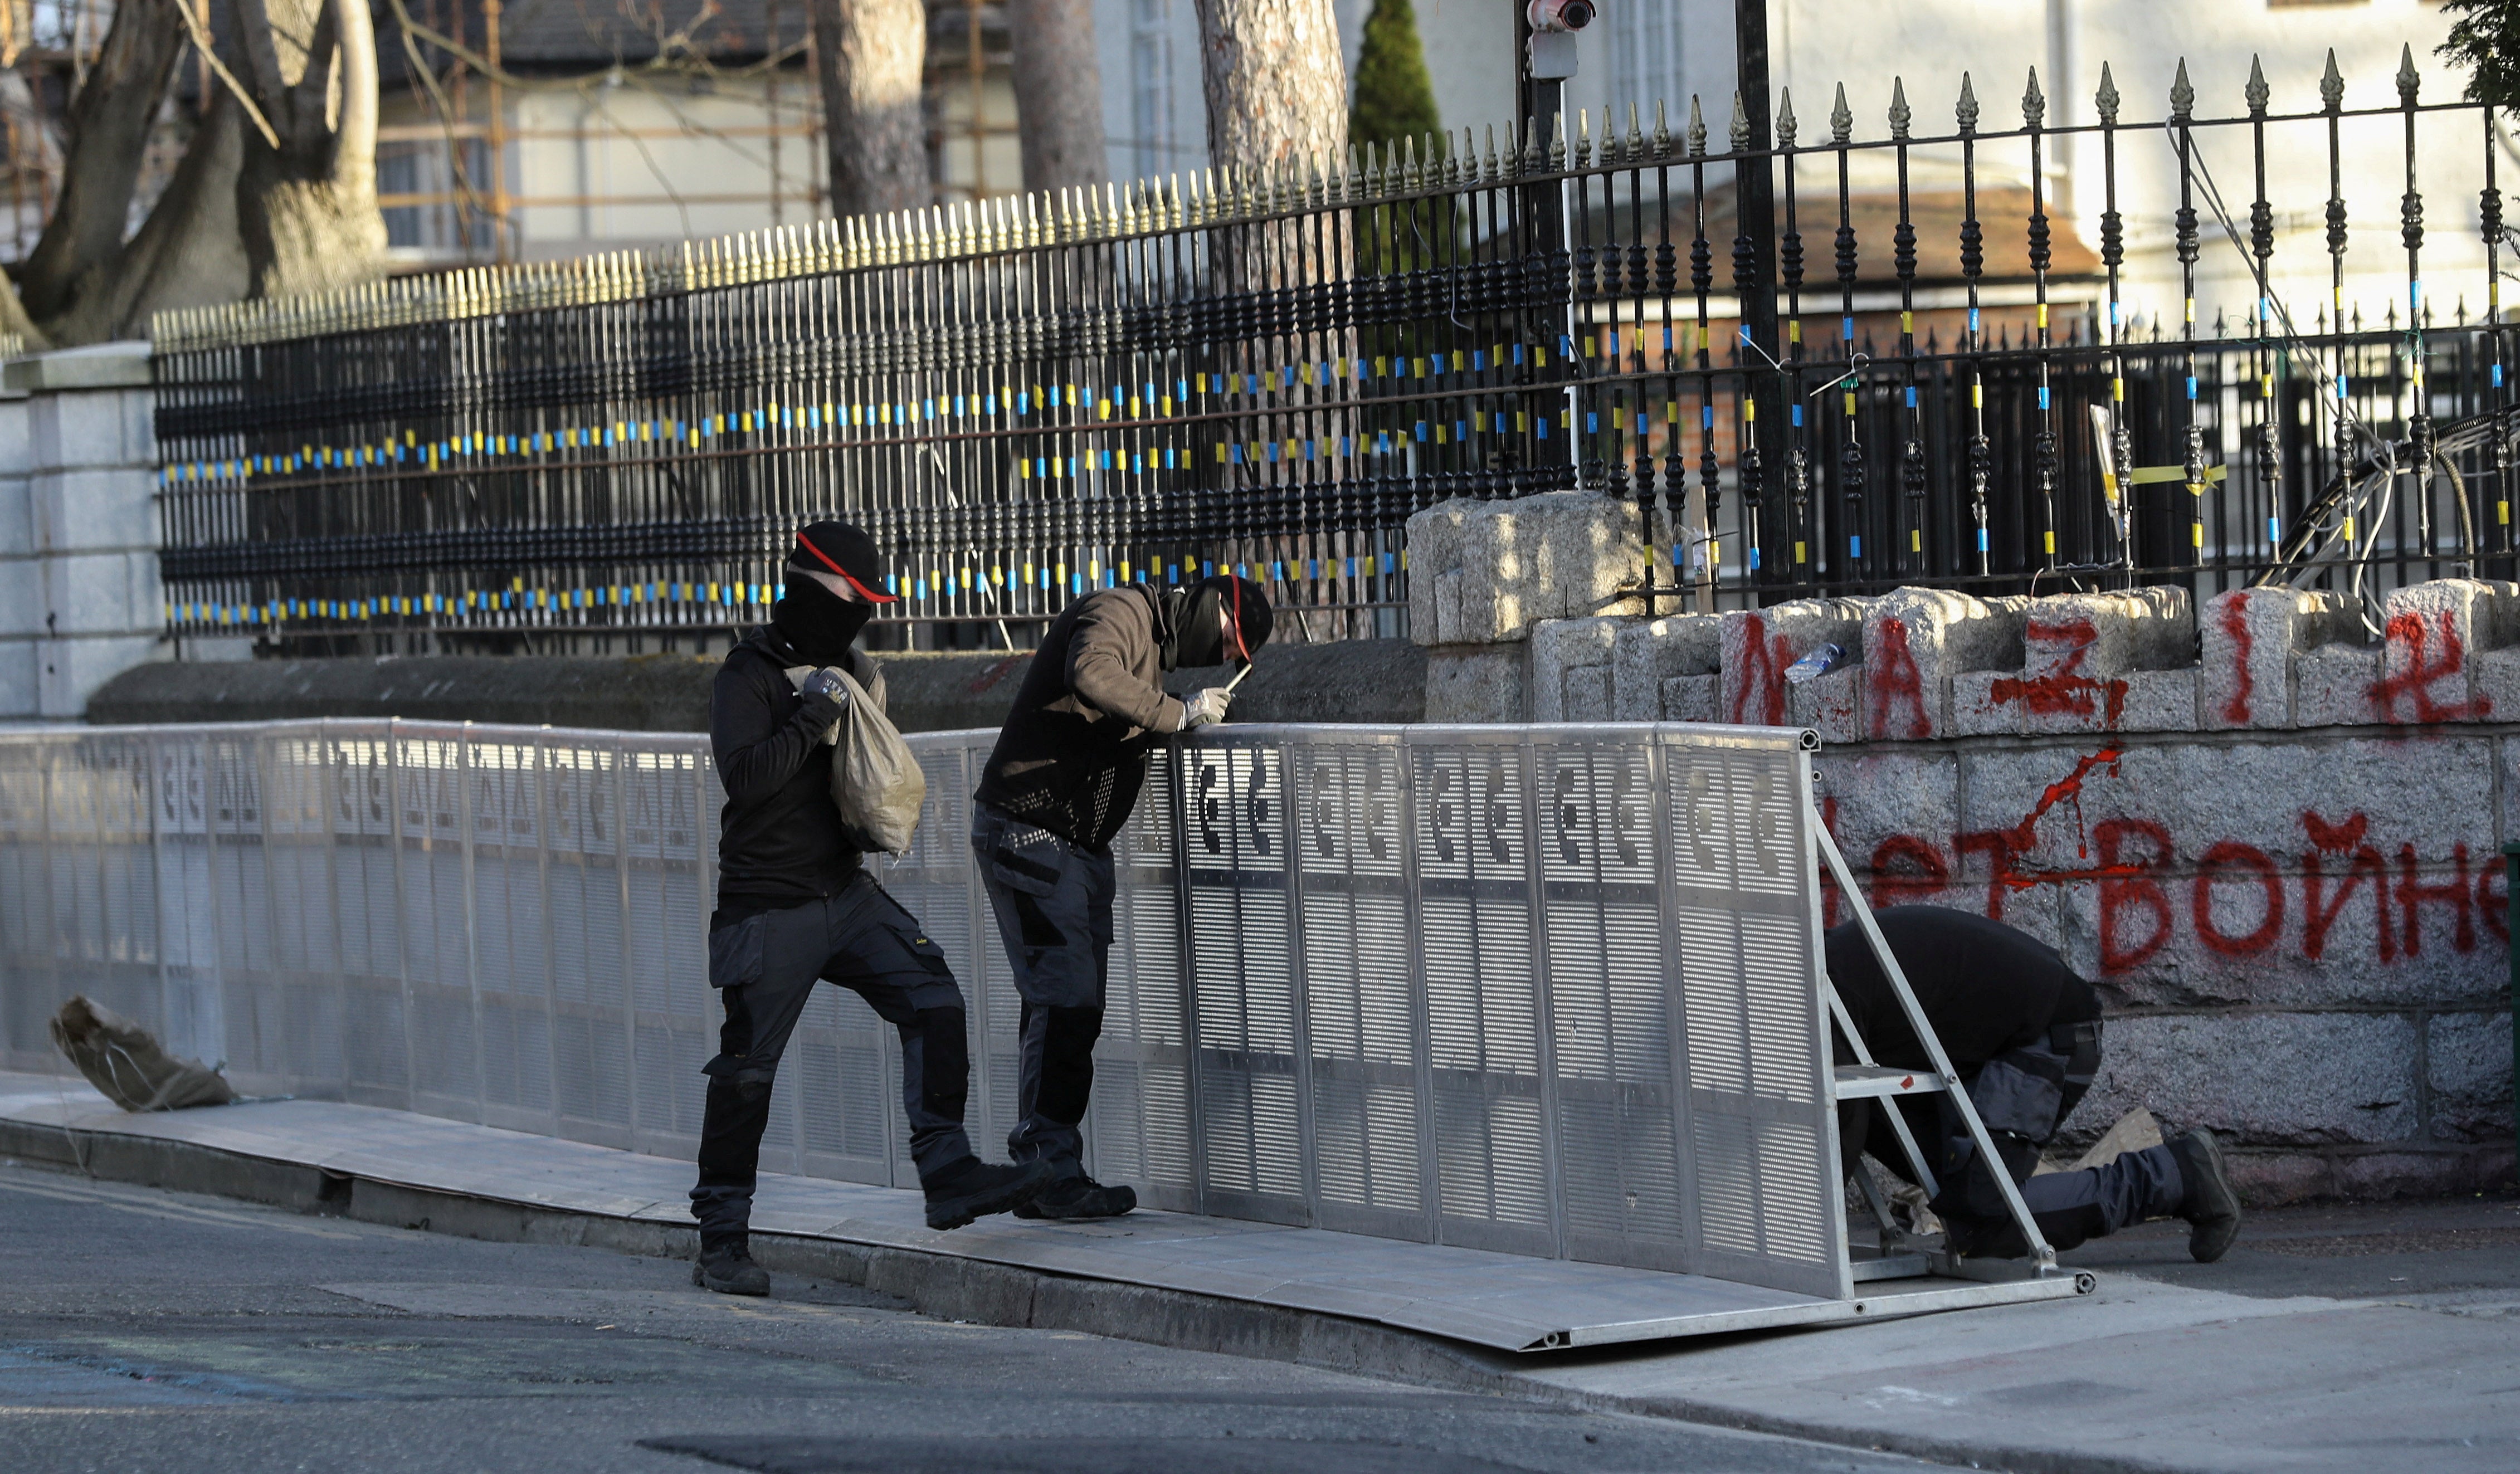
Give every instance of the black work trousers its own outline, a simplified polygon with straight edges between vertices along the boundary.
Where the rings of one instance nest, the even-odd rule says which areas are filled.
[[[941,950],[907,912],[862,872],[833,896],[789,909],[757,914],[717,926],[709,937],[710,979],[725,1006],[719,1053],[703,1067],[708,1080],[693,1207],[704,1241],[742,1234],[748,1222],[778,1062],[818,979],[850,988],[899,1033],[912,1157],[922,1181],[930,1182],[972,1155],[964,1125],[968,1070],[964,999]]]
[[[1993,1174],[2000,1169],[2012,1179],[2044,1238],[2061,1251],[2136,1223],[2176,1215],[2185,1201],[2185,1184],[2176,1157],[2166,1145],[2122,1154],[2106,1163],[2077,1171],[2035,1175],[2039,1154],[2088,1087],[2099,1064],[2098,1032],[2094,1025],[2080,1051],[2040,1045],[2008,1051],[1972,1072],[1964,1086],[2002,1160],[1987,1163],[1948,1095],[1909,1096],[1897,1103],[1937,1177],[1939,1191],[1929,1205],[1951,1228],[1955,1247],[1964,1253],[2015,1258],[2028,1252]],[[1841,1108],[1841,1128],[1850,1164],[1868,1143],[1875,1157],[1901,1177],[1912,1180],[1913,1173],[1887,1123],[1873,1120],[1875,1110],[1894,1108],[1890,1101],[1865,1101]]]
[[[1093,1083],[1093,1051],[1102,1028],[1109,952],[1113,941],[1114,865],[1110,852],[1074,843],[984,804],[975,807],[970,839],[1021,1002],[1017,1121],[1008,1138],[1011,1156],[1014,1161],[1047,1160],[1058,1181],[1082,1176],[1082,1130]]]

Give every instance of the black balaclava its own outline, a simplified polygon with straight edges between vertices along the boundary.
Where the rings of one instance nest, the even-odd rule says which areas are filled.
[[[1172,646],[1173,659],[1165,668],[1211,666],[1226,663],[1231,657],[1246,660],[1268,639],[1275,617],[1265,592],[1257,583],[1230,575],[1217,575],[1200,580],[1186,590],[1176,617]],[[1219,607],[1233,614],[1239,646],[1219,631]]]
[[[776,634],[802,661],[820,666],[840,665],[846,660],[851,644],[876,612],[872,604],[845,600],[803,571],[790,567],[782,597],[774,604],[771,622]]]

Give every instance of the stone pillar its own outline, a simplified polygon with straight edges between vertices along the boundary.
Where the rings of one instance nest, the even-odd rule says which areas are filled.
[[[1425,718],[1429,722],[1510,722],[1566,719],[1565,689],[1552,674],[1546,701],[1535,701],[1530,644],[1534,629],[1545,621],[1629,616],[1639,612],[1645,558],[1635,506],[1591,492],[1553,492],[1506,502],[1449,501],[1415,514],[1408,523],[1412,639],[1429,649]],[[1596,721],[1607,714],[1607,671],[1598,683],[1578,690],[1574,704]],[[1596,634],[1600,660],[1584,662],[1606,664],[1608,633]]]
[[[149,350],[145,342],[119,342],[39,355],[9,364],[4,385],[14,396],[0,403],[0,717],[75,720],[96,689],[129,666],[167,654],[158,562],[157,473]]]

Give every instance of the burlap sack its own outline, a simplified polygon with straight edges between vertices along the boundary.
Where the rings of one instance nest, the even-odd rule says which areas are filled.
[[[865,851],[906,855],[914,837],[927,788],[923,769],[885,713],[885,685],[878,666],[867,660],[872,685],[863,687],[848,670],[832,667],[851,696],[846,713],[825,740],[836,742],[844,726],[847,738],[832,765],[830,794],[853,842]],[[799,687],[816,667],[800,666],[787,670],[792,685]]]
[[[235,1098],[233,1089],[217,1072],[197,1061],[171,1056],[146,1029],[80,995],[66,1003],[49,1024],[54,1042],[97,1090],[127,1111],[138,1112],[228,1103]]]

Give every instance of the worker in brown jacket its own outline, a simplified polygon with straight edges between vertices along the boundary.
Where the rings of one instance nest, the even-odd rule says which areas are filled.
[[[1083,1169],[1081,1131],[1092,1083],[1092,1051],[1101,1032],[1114,896],[1112,839],[1126,824],[1143,785],[1147,754],[1164,736],[1223,720],[1232,692],[1221,684],[1176,699],[1161,689],[1164,671],[1248,661],[1270,634],[1274,613],[1259,584],[1222,574],[1169,590],[1139,584],[1099,591],[1067,608],[1048,627],[977,788],[971,840],[1022,1003],[1017,1122],[1008,1143],[1013,1161],[1046,1160],[1053,1170],[1049,1184],[1017,1216],[1065,1219],[1124,1215],[1137,1203],[1131,1187],[1097,1184]]]

